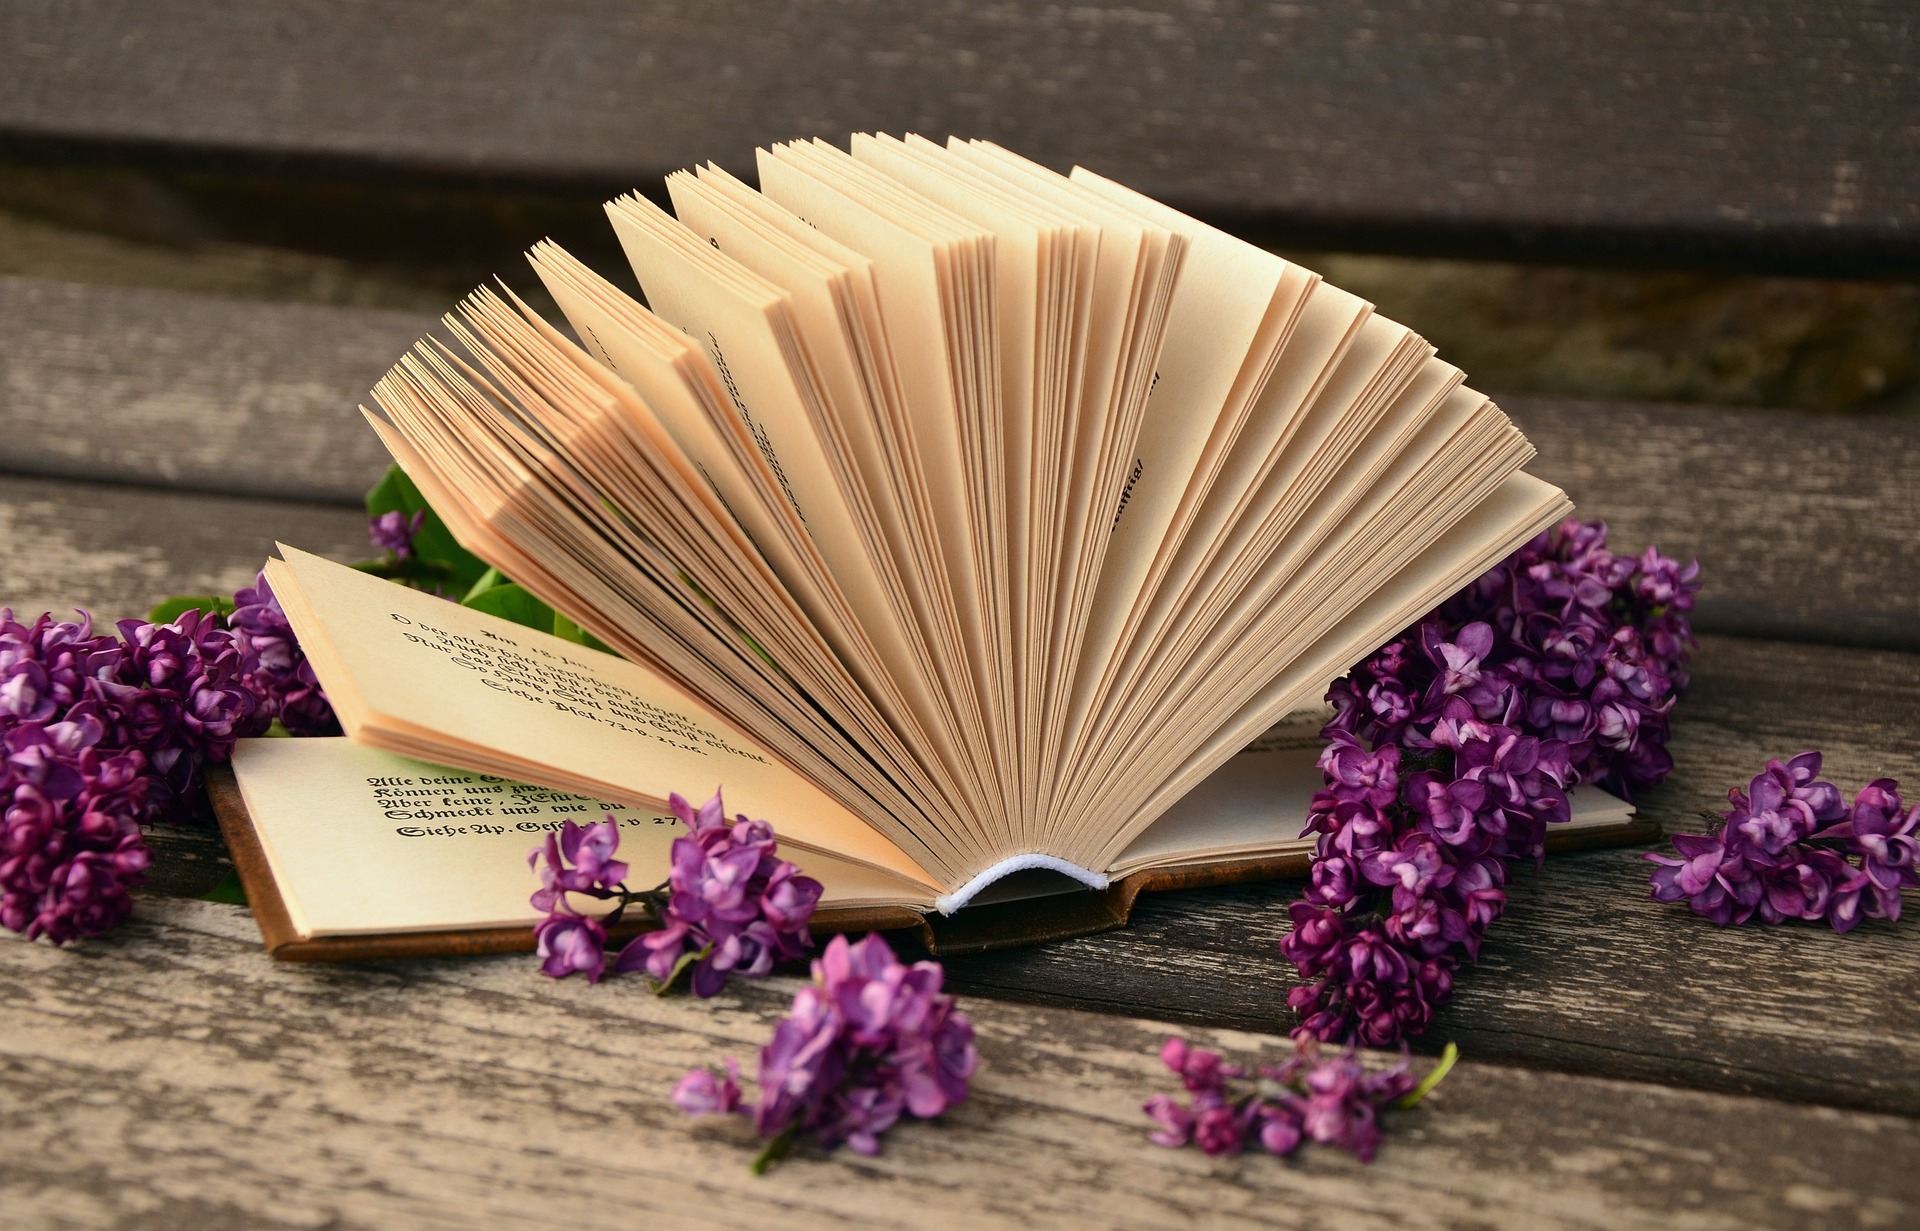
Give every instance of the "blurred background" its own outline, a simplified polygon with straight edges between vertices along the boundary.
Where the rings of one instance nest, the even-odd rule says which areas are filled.
[[[537,5],[465,0],[427,6],[387,0],[8,0],[0,5],[0,479],[0,510],[15,542],[0,571],[15,606],[130,605],[138,592],[230,584],[266,537],[304,530],[320,548],[353,554],[346,511],[382,461],[352,408],[383,369],[466,289],[496,274],[530,290],[521,250],[551,235],[605,272],[629,280],[599,203],[706,158],[750,176],[755,145],[864,130],[987,137],[1063,170],[1077,161],[1304,262],[1425,334],[1481,388],[1592,431],[1712,406],[1910,422],[1920,411],[1920,111],[1908,4],[1614,0],[1168,0],[1075,4],[568,0]],[[244,513],[253,537],[215,545],[199,512],[155,504],[146,543],[79,484],[285,502]],[[53,542],[119,565],[55,573]]]

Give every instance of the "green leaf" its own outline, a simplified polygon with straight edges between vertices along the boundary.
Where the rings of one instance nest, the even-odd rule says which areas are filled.
[[[611,648],[592,634],[572,621],[557,610],[553,613],[552,632],[563,639],[604,653],[613,653]]]
[[[496,567],[489,567],[472,585],[460,599],[461,605],[467,605],[484,593],[489,590],[510,583]]]
[[[488,565],[459,544],[404,471],[395,464],[368,493],[364,504],[370,518],[398,510],[409,517],[423,509],[426,513],[421,529],[413,537],[414,561],[419,568],[404,570],[406,580],[441,580],[447,593],[462,593],[471,587],[488,569]]]
[[[1393,1106],[1400,1108],[1410,1108],[1416,1105],[1434,1089],[1448,1074],[1458,1060],[1459,1052],[1456,1044],[1448,1042],[1438,1063],[1414,1089],[1396,1101]]]
[[[462,606],[486,612],[525,626],[548,632],[553,626],[553,609],[516,583],[507,582],[470,595],[462,602]]]
[[[189,610],[197,610],[224,618],[236,610],[231,599],[215,595],[169,597],[153,608],[148,615],[148,622],[156,624],[173,623]]]
[[[247,906],[248,900],[244,887],[236,870],[230,867],[220,881],[210,890],[201,896],[201,900]]]

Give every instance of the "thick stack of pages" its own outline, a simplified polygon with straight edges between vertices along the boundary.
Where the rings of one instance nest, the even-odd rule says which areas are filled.
[[[988,143],[864,136],[760,150],[758,191],[712,166],[668,178],[673,214],[635,194],[607,206],[647,304],[547,242],[530,252],[532,266],[571,326],[571,337],[513,296],[480,289],[447,319],[451,345],[424,341],[375,388],[375,429],[462,543],[616,650],[624,662],[415,595],[382,599],[374,582],[290,551],[271,577],[353,740],[392,752],[643,806],[725,785],[730,809],[772,819],[786,841],[885,871],[889,901],[950,911],[1009,871],[1045,866],[1097,887],[1127,869],[1298,850],[1298,813],[1249,838],[1178,812],[1179,832],[1153,826],[1197,784],[1346,668],[1571,508],[1560,491],[1520,471],[1532,449],[1506,417],[1415,334],[1312,273],[1080,168],[1063,177]]]

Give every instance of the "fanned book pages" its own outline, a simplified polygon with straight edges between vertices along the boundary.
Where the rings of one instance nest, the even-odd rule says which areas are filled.
[[[1007,876],[1036,868],[1098,890],[1131,873],[1299,856],[1301,816],[1180,801],[1343,670],[1571,509],[1564,493],[1522,471],[1532,449],[1507,418],[1418,336],[1311,272],[1081,168],[1063,176],[986,142],[857,135],[848,149],[801,141],[759,151],[757,190],[712,165],[668,177],[671,212],[636,194],[606,207],[645,302],[546,241],[528,259],[565,321],[546,320],[509,290],[479,289],[375,387],[369,422],[461,542],[617,652],[607,656],[288,550],[269,575],[352,741],[372,749],[640,808],[724,786],[729,809],[772,819],[783,841],[849,868],[840,902],[952,914]],[[241,786],[258,825],[269,788],[241,759]]]

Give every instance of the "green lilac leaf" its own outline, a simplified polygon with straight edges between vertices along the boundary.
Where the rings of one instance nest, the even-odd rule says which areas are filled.
[[[553,626],[553,611],[549,606],[516,583],[506,582],[468,596],[460,605],[476,610],[483,611],[521,625],[543,631],[549,631]]]
[[[608,654],[614,653],[611,647],[577,624],[556,610],[553,614],[552,632],[562,639]]]
[[[470,604],[481,595],[492,589],[511,583],[496,567],[489,567],[468,589],[459,601],[463,606]]]
[[[148,622],[156,624],[170,624],[177,620],[189,610],[197,610],[224,618],[236,610],[231,599],[215,595],[172,596],[153,608],[148,615]]]
[[[200,898],[205,901],[238,905],[248,905],[248,899],[242,882],[236,870],[230,867],[218,883]]]

